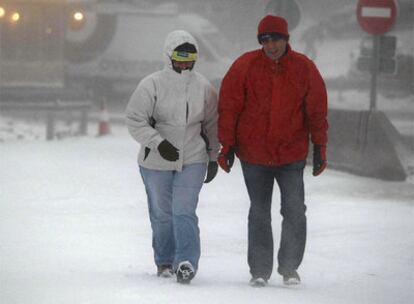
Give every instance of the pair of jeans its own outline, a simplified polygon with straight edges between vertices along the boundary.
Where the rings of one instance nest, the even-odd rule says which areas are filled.
[[[200,235],[196,210],[199,196],[203,183],[206,172],[206,164],[202,163],[184,165],[182,171],[165,171],[148,169],[140,166],[140,171],[145,187],[147,195],[149,213],[152,230],[152,244],[154,252],[154,258],[156,266],[165,265],[172,265],[175,270],[181,261],[188,261],[197,269],[200,256]]]
[[[253,277],[261,277],[268,280],[272,274],[274,249],[272,227],[271,209],[274,180],[276,180],[280,190],[281,198],[281,207],[280,212],[283,218],[279,251],[278,252],[278,271],[281,275],[286,274],[297,269],[301,263],[303,258],[306,240],[306,206],[304,202],[304,189],[303,174],[306,161],[298,161],[290,164],[279,166],[265,166],[252,164],[242,161],[242,166],[243,174],[250,200],[250,206],[248,218],[248,263],[250,268],[250,272]]]

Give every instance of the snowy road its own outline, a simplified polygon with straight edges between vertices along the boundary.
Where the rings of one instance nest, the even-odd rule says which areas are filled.
[[[304,261],[300,270],[303,282],[300,287],[285,288],[275,270],[268,287],[257,290],[248,286],[249,275],[246,260],[246,251],[248,202],[238,161],[230,175],[221,172],[213,182],[202,189],[198,212],[201,227],[202,251],[199,273],[190,286],[179,286],[174,280],[157,278],[152,260],[151,237],[144,189],[135,164],[137,146],[123,129],[118,129],[114,135],[105,138],[85,137],[52,142],[37,141],[2,143],[0,150],[0,304],[72,304],[239,303],[392,304],[412,303],[414,299],[414,188],[412,183],[393,183],[358,177],[331,170],[317,178],[312,177],[308,167],[305,176],[308,211],[308,242]],[[273,216],[275,243],[279,240],[280,220],[277,189],[275,189]]]

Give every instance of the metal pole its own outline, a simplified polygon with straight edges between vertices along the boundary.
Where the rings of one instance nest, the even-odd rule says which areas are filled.
[[[0,16],[0,103],[1,101],[1,92],[3,84],[2,83],[2,52],[2,20],[3,20]]]
[[[89,107],[85,106],[81,109],[80,123],[79,132],[81,135],[85,135],[87,134],[88,122],[88,108]]]
[[[51,109],[47,111],[46,116],[46,138],[49,142],[49,140],[53,140],[55,131],[55,111],[52,109]]]
[[[379,70],[379,49],[380,35],[373,35],[373,47],[371,65],[371,76],[370,97],[370,110],[371,112],[376,110],[377,90],[377,77]]]

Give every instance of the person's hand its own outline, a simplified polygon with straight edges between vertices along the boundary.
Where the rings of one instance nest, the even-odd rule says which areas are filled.
[[[178,151],[180,151],[167,140],[164,139],[158,146],[158,150],[162,158],[169,161],[175,161],[179,159],[179,155]]]
[[[207,172],[206,178],[204,182],[204,183],[208,183],[212,181],[215,177],[217,175],[218,167],[218,163],[215,161],[211,161],[208,163]]]
[[[317,176],[321,174],[325,169],[327,167],[326,154],[326,146],[318,145],[314,145],[313,154],[313,176]]]
[[[235,158],[235,147],[233,146],[223,146],[221,150],[218,157],[218,163],[220,166],[225,172],[229,173],[233,165]]]

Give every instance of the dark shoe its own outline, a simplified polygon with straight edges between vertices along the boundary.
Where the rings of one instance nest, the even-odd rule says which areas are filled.
[[[157,275],[158,277],[169,278],[173,276],[174,274],[172,267],[172,265],[159,265],[161,266],[157,266]]]
[[[286,285],[299,285],[301,282],[301,280],[297,272],[298,271],[292,271],[285,274],[283,274],[283,283]]]
[[[183,284],[189,284],[194,277],[195,276],[195,272],[194,268],[190,262],[188,261],[184,261],[180,263],[179,263],[178,267],[176,271],[177,278],[177,282]]]
[[[255,287],[265,287],[267,284],[267,280],[263,278],[259,277],[252,277],[249,283],[250,286]]]

